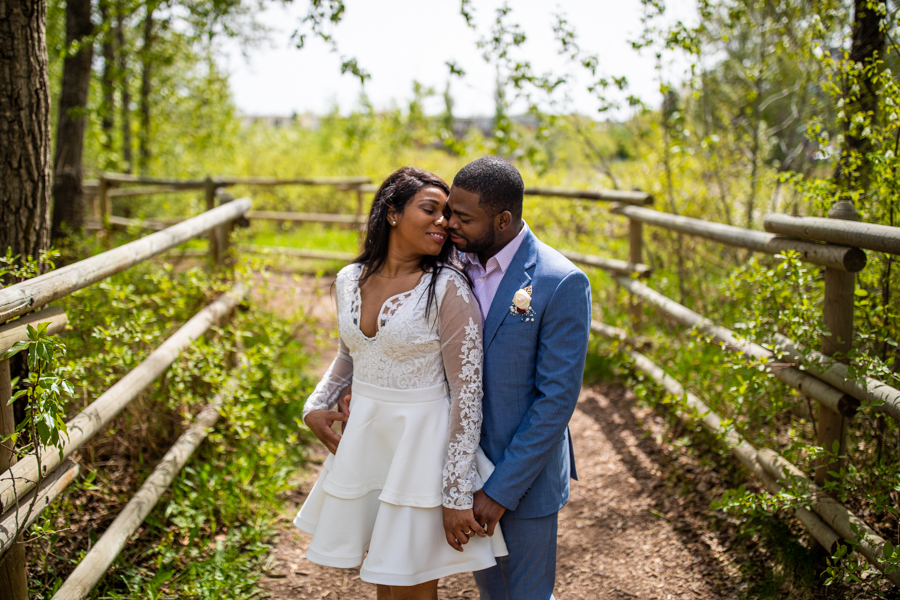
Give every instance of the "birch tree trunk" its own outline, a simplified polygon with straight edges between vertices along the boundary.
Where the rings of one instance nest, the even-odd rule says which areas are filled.
[[[68,234],[81,231],[84,226],[85,211],[82,184],[82,164],[88,95],[90,84],[93,53],[93,41],[89,39],[93,32],[93,24],[91,20],[91,0],[67,0],[66,5],[66,44],[69,49],[80,43],[77,52],[67,55],[64,61],[61,91],[59,101],[59,114],[53,166],[53,212],[51,236],[53,240],[65,238]]]

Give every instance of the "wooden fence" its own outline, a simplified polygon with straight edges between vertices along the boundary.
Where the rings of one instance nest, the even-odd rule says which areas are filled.
[[[610,272],[631,297],[629,312],[636,332],[646,303],[712,341],[740,352],[756,363],[761,361],[776,378],[818,403],[817,444],[829,450],[836,444],[845,455],[846,433],[862,402],[879,401],[871,409],[900,420],[900,390],[871,378],[859,381],[851,377],[847,366],[831,358],[846,356],[852,344],[855,273],[866,267],[866,250],[900,254],[900,229],[855,222],[855,212],[849,203],[837,203],[827,219],[768,215],[764,233],[648,209],[653,199],[643,192],[528,189],[525,194],[610,202],[610,212],[629,220],[629,252],[627,260],[564,252],[573,262]],[[239,218],[361,226],[365,195],[375,191],[366,178],[273,180],[260,178],[187,181],[104,175],[97,184],[102,227],[117,224],[110,210],[109,197],[204,189],[210,211],[168,227],[161,221],[125,223],[163,230],[101,255],[0,291],[0,324],[23,314],[20,319],[0,328],[0,348],[21,338],[25,323],[47,318],[54,332],[66,327],[62,311],[30,312],[54,300],[208,231],[213,258],[222,261],[230,229]],[[820,352],[811,351],[782,336],[774,335],[767,347],[747,341],[646,285],[652,269],[643,263],[643,228],[645,224],[753,251],[776,255],[792,249],[806,262],[824,267],[825,285],[823,320],[828,330]],[[732,454],[774,494],[790,481],[803,483],[812,494],[810,509],[796,509],[796,517],[825,549],[833,552],[839,541],[849,542],[874,566],[883,571],[883,538],[819,488],[841,464],[833,455],[821,460],[812,479],[770,449],[754,447],[732,429],[698,397],[640,352],[646,340],[595,320],[591,332],[621,342],[636,366],[670,393],[685,400],[678,416],[699,423],[718,436]],[[12,466],[0,479],[0,550],[16,549],[15,537],[36,515],[22,512],[24,506],[43,508],[78,475],[78,466],[67,458],[106,424],[170,365],[181,350],[233,307],[243,291],[235,289],[204,309],[141,364],[69,423],[70,436],[61,456],[48,454],[40,474],[32,456]],[[135,497],[82,562],[54,598],[84,598],[150,510],[217,417],[219,402],[228,394],[229,384],[177,443]],[[358,198],[356,215],[338,215],[250,211],[250,202],[215,193],[222,187],[237,185],[328,185],[355,192]],[[309,249],[243,246],[239,251],[314,259],[351,260],[353,255]],[[900,587],[900,573],[890,571],[885,577]],[[0,362],[0,395],[5,367]],[[10,417],[0,417],[0,424],[9,422]]]
[[[778,454],[766,448],[756,449],[729,427],[699,398],[690,392],[638,350],[625,332],[604,324],[594,323],[594,333],[623,341],[635,366],[676,396],[685,398],[685,405],[678,415],[687,420],[698,421],[724,442],[734,456],[774,494],[781,490],[785,479],[802,486],[812,495],[811,510],[797,509],[794,514],[820,544],[832,553],[839,541],[851,542],[870,564],[884,572],[883,553],[885,540],[837,501],[820,491],[822,485],[840,470],[846,450],[847,431],[862,402],[879,401],[870,408],[900,421],[900,391],[887,384],[868,377],[862,384],[851,377],[847,366],[839,361],[849,353],[853,338],[853,316],[856,273],[866,267],[865,249],[900,254],[900,228],[858,223],[852,203],[837,202],[826,219],[769,215],[765,221],[766,232],[753,231],[631,206],[616,205],[611,212],[628,218],[632,228],[643,223],[753,251],[774,254],[790,249],[800,253],[802,260],[824,267],[823,322],[829,334],[823,337],[821,352],[809,351],[774,331],[770,349],[743,339],[639,281],[618,275],[614,279],[636,299],[641,300],[712,341],[742,353],[754,361],[763,361],[770,374],[819,404],[816,443],[829,452],[817,465],[813,480]],[[640,262],[639,239],[632,238],[631,261]],[[885,577],[900,587],[900,572],[885,572]],[[794,365],[785,367],[785,359]],[[837,446],[837,456],[830,452]]]
[[[101,430],[169,367],[184,349],[227,316],[244,295],[246,291],[238,284],[194,316],[136,367],[67,423],[67,433],[62,447],[43,447],[17,461],[14,453],[0,447],[0,598],[11,600],[28,599],[22,533],[63,490],[79,476],[80,468],[69,457]],[[117,248],[0,290],[0,357],[17,342],[27,340],[26,328],[39,323],[47,323],[50,334],[65,330],[67,319],[62,309],[46,306],[52,302],[175,247],[193,238],[212,232],[221,245],[236,221],[250,210],[251,200],[245,198],[225,203],[190,219]],[[54,596],[56,600],[84,598],[103,575],[129,538],[146,517],[217,419],[222,402],[235,390],[233,378],[195,419],[193,424],[179,439],[113,523],[88,552],[76,569]],[[13,407],[7,403],[11,396],[9,360],[0,360],[0,438],[15,432]]]

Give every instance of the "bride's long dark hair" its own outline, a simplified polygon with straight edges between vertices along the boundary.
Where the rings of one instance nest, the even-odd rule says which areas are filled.
[[[353,261],[363,266],[359,281],[359,286],[381,269],[386,261],[391,230],[387,216],[391,208],[398,214],[403,212],[407,204],[418,192],[427,187],[437,187],[449,195],[450,187],[442,178],[431,172],[405,165],[387,177],[376,193],[368,218],[366,236],[362,253]],[[449,268],[459,273],[471,285],[469,278],[455,262],[455,251],[452,243],[446,242],[438,255],[425,255],[422,259],[423,270],[432,274],[427,293],[426,316],[435,300],[438,276],[444,268]]]

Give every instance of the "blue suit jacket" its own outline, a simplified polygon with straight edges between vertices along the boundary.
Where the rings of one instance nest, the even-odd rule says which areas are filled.
[[[484,390],[481,447],[496,467],[484,486],[485,492],[519,518],[536,518],[555,513],[569,500],[569,478],[577,478],[568,423],[575,409],[581,386],[590,330],[591,312],[590,285],[586,275],[558,252],[540,241],[529,231],[505,273],[486,318],[484,330]],[[533,321],[509,312],[515,292],[530,285],[532,290]]]

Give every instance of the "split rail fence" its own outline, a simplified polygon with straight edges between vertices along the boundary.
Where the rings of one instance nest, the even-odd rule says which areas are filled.
[[[18,460],[16,454],[0,446],[0,598],[7,600],[27,600],[28,591],[22,534],[80,473],[80,466],[70,456],[102,430],[172,364],[182,351],[228,315],[247,291],[237,284],[195,315],[131,371],[67,423],[67,434],[61,447],[42,447]],[[68,321],[65,312],[50,303],[158,255],[196,237],[211,233],[226,244],[231,227],[251,209],[251,199],[243,198],[226,203],[166,229],[89,258],[0,290],[0,358],[17,342],[27,340],[27,327],[47,322],[47,332],[54,334],[64,330]],[[231,378],[166,454],[145,482],[82,560],[54,596],[55,600],[85,598],[96,584],[218,419],[220,406],[235,390],[236,378]],[[0,360],[0,439],[15,431],[13,408],[8,402],[11,397],[9,360]]]
[[[866,266],[866,250],[900,255],[900,229],[858,222],[851,203],[837,202],[826,219],[768,215],[763,232],[670,214],[649,208],[653,198],[644,192],[590,191],[544,188],[525,190],[528,195],[609,202],[611,213],[628,219],[629,252],[627,260],[564,252],[574,262],[608,271],[631,296],[629,311],[634,330],[639,330],[644,303],[707,337],[710,341],[744,353],[750,361],[762,361],[773,376],[818,403],[817,444],[830,451],[836,444],[840,451],[819,461],[813,479],[770,449],[754,447],[725,423],[706,403],[639,351],[644,341],[614,326],[593,321],[592,333],[622,342],[634,365],[670,393],[685,400],[678,417],[704,425],[772,493],[801,481],[812,496],[810,510],[798,508],[794,515],[823,547],[833,552],[839,542],[848,542],[898,587],[900,573],[887,568],[882,560],[885,540],[848,509],[819,489],[840,466],[848,430],[862,403],[872,403],[870,408],[900,421],[900,390],[876,379],[854,380],[845,364],[830,357],[845,357],[852,345],[855,274]],[[31,312],[63,296],[204,233],[209,234],[209,251],[215,261],[224,261],[231,228],[242,218],[364,227],[365,195],[376,191],[367,178],[278,179],[206,179],[202,181],[165,180],[106,174],[96,184],[95,204],[99,227],[134,226],[163,230],[116,249],[0,291],[0,324],[19,316],[23,317],[0,328],[0,353],[24,335],[25,323],[49,321],[51,333],[65,328],[65,315],[53,308]],[[824,268],[825,286],[823,320],[829,334],[822,339],[821,352],[805,348],[775,333],[768,348],[748,341],[646,285],[652,269],[643,263],[644,224],[773,256],[793,250],[805,261]],[[231,309],[244,291],[237,289],[221,297],[186,324],[144,362],[69,423],[69,438],[61,458],[48,451],[39,472],[33,455],[13,465],[0,478],[0,552],[16,547],[15,538],[78,474],[78,466],[67,457],[104,426],[170,365],[180,350]],[[146,515],[218,416],[217,408],[231,387],[227,386],[196,420],[54,598],[85,598]],[[251,211],[249,199],[234,201],[220,189],[236,185],[325,185],[357,193],[357,213],[344,215]],[[169,227],[162,221],[133,221],[113,216],[111,198],[203,189],[208,211]],[[353,255],[312,249],[242,246],[238,251],[346,261]],[[6,365],[0,363],[0,395],[4,394],[2,384]],[[11,423],[10,415],[0,415],[0,423]]]

